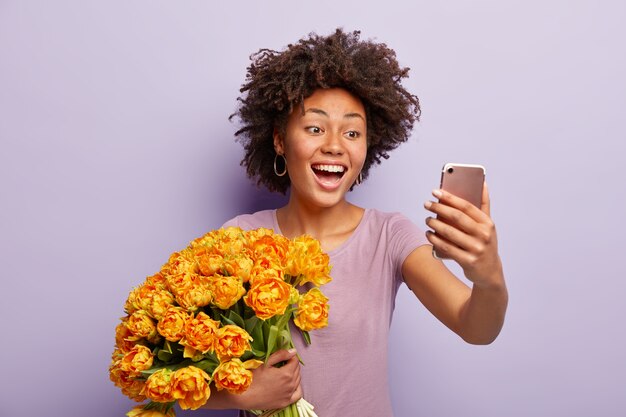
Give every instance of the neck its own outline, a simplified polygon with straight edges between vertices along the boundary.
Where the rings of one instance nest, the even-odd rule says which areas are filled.
[[[364,210],[344,200],[331,207],[312,207],[290,196],[288,204],[277,210],[277,217],[281,231],[286,237],[293,238],[303,234],[307,234],[319,240],[324,250],[329,251],[337,247],[351,235],[361,221]]]

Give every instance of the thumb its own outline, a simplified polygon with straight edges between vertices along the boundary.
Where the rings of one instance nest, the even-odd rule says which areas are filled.
[[[272,354],[269,358],[266,366],[273,366],[283,361],[287,361],[296,355],[296,350],[292,348],[293,349],[285,350],[286,349],[279,350]]]
[[[481,204],[481,210],[489,216],[490,216],[490,200],[488,188],[486,182],[484,182],[483,187],[482,199]]]

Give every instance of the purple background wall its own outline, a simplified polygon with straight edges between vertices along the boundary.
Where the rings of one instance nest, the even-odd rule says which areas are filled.
[[[421,226],[426,215],[421,205],[438,182],[440,165],[450,160],[486,164],[511,297],[507,323],[499,339],[487,348],[467,345],[431,317],[404,286],[400,293],[390,341],[391,388],[395,415],[436,417],[623,416],[626,411],[626,353],[624,244],[626,203],[623,181],[626,96],[625,3],[621,1],[388,1],[244,2],[166,1],[0,0],[0,250],[2,261],[0,416],[122,416],[132,404],[108,380],[107,369],[113,345],[113,332],[129,289],[157,270],[171,252],[238,213],[272,206],[282,201],[250,185],[238,164],[242,151],[232,139],[235,126],[227,121],[245,74],[249,54],[261,47],[281,48],[309,32],[328,33],[340,25],[393,46],[402,64],[413,68],[407,85],[423,100],[423,119],[410,142],[398,149],[350,198],[358,204],[403,212]],[[230,416],[229,412],[198,412],[179,415]]]

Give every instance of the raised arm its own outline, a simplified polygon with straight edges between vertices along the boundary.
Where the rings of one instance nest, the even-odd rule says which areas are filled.
[[[508,299],[502,266],[498,252],[496,230],[490,215],[490,206],[488,190],[485,185],[480,209],[468,202],[442,190],[434,190],[433,195],[439,198],[439,202],[427,202],[424,206],[442,220],[432,217],[427,219],[426,223],[433,231],[427,232],[427,238],[438,252],[455,261],[462,267],[465,277],[473,284],[470,288],[450,272],[442,262],[433,257],[429,246],[422,246],[413,251],[404,262],[402,272],[406,283],[429,311],[448,327],[470,344],[489,344],[497,337],[503,325]]]

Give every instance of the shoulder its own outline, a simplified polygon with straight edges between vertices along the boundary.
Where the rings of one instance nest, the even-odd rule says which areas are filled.
[[[368,227],[370,236],[379,236],[379,243],[384,243],[391,254],[396,254],[400,260],[404,260],[409,253],[417,247],[428,243],[424,231],[405,215],[398,212],[384,212],[370,208],[367,218]]]
[[[400,230],[404,228],[417,228],[411,220],[403,214],[399,212],[386,212],[375,209],[369,209],[367,219],[366,218],[367,223],[373,227],[388,230],[392,232]]]
[[[245,230],[254,229],[262,227],[269,228],[274,228],[275,210],[263,210],[249,214],[241,214],[225,222],[221,227],[228,227],[232,226],[239,227]]]

